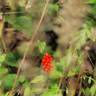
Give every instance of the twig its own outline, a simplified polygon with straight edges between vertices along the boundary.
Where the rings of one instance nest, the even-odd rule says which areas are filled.
[[[93,65],[95,65],[92,61],[88,53],[88,57],[90,61],[90,64],[91,62],[93,69],[95,66]]]
[[[3,29],[4,29],[4,20],[3,20],[3,16],[2,16],[2,20],[0,22],[2,23],[2,26],[1,25],[2,29],[0,30],[2,32],[0,33],[1,36],[0,36],[0,41],[1,41],[3,48],[4,52],[7,52],[7,47],[6,47],[6,44],[3,37]],[[2,15],[2,14],[1,14]]]
[[[38,33],[40,26],[44,18],[45,14],[47,10],[48,5],[50,0],[46,0],[46,3],[43,10],[40,20],[38,23],[36,30],[35,30],[33,35],[27,47],[22,60],[21,63],[20,63],[18,68],[16,77],[11,91],[10,90],[9,96],[12,94],[13,94],[13,92],[17,82],[17,80],[19,76],[21,68],[21,64],[23,64],[25,59],[27,55],[27,53],[29,49],[35,38]],[[33,47],[32,45],[32,49],[33,51]]]
[[[57,92],[57,96],[58,96],[58,95],[60,91],[59,89],[60,89],[63,79],[63,77],[61,77],[59,81],[58,87],[59,85]]]
[[[24,11],[20,12],[11,11],[9,12],[2,13],[1,11],[0,15],[3,15],[1,14],[5,15],[9,15],[18,14],[23,14],[27,12],[22,12]]]
[[[6,45],[6,44],[2,36],[1,35],[1,39],[0,37],[2,45],[5,53],[8,51]]]

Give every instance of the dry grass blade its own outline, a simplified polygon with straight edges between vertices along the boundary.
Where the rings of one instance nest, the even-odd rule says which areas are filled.
[[[3,47],[4,52],[7,52],[7,50],[5,42],[2,35],[3,34],[4,22],[3,16],[2,13],[0,15],[2,20],[0,20],[0,41]]]
[[[11,93],[12,95],[17,82],[17,78],[18,79],[21,68],[21,63],[22,65],[24,61],[26,56],[31,44],[33,43],[33,41],[38,33],[40,26],[43,20],[47,10],[48,5],[50,0],[46,0],[46,3],[43,10],[40,20],[38,23],[36,30],[35,30],[33,35],[26,49],[25,53],[21,62],[19,66],[15,80],[11,91],[10,90],[9,96],[11,96]],[[33,46],[32,44],[32,48],[33,50]]]

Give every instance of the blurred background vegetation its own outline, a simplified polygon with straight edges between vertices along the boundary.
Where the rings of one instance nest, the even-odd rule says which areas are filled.
[[[0,0],[0,96],[96,96],[96,15],[96,0],[39,0]],[[52,70],[48,73],[42,69],[42,60],[47,52],[52,58]]]

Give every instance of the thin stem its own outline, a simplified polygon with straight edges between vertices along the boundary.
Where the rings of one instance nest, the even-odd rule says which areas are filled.
[[[95,64],[94,65],[89,55],[88,53],[88,57],[91,63],[93,68],[96,66],[94,66]]]
[[[1,41],[5,54],[7,51],[7,49],[6,44],[3,38],[4,37],[1,37]]]
[[[17,14],[19,13],[22,14],[26,12],[17,12],[14,11],[10,12],[0,13],[0,15],[4,14],[5,15]]]
[[[19,76],[21,68],[21,64],[23,64],[25,59],[27,55],[27,53],[29,49],[35,38],[38,33],[40,26],[44,18],[45,14],[47,10],[48,5],[50,0],[46,0],[46,3],[43,10],[40,20],[38,23],[36,30],[35,30],[33,35],[27,47],[22,60],[20,64],[19,63],[19,68],[18,68],[16,77],[11,91],[10,90],[9,96],[12,94],[13,94],[13,92],[17,82],[17,80]],[[33,50],[33,45],[31,49]]]
[[[0,40],[3,47],[4,52],[7,52],[7,49],[6,44],[3,38],[3,35],[4,23],[3,15],[1,13],[2,17],[2,21],[0,21],[1,25],[0,23],[1,27],[1,28],[0,32],[1,30],[0,36]]]

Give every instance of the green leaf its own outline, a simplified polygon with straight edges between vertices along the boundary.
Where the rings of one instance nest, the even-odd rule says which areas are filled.
[[[85,96],[90,96],[90,88],[85,88],[87,89],[82,89],[82,93],[83,92]]]
[[[14,17],[10,16],[5,16],[5,20],[11,24],[14,28],[22,31],[23,32],[28,36],[32,36],[32,21],[31,17],[27,16],[18,16]]]
[[[10,52],[8,53],[7,53],[5,62],[7,62],[5,63],[12,67],[17,67],[17,60],[19,59],[19,55],[11,52]]]
[[[38,45],[37,43],[40,53],[44,53],[47,46],[45,42],[40,42],[39,40]]]
[[[53,54],[55,58],[58,58],[61,54],[61,52],[59,51],[55,51],[57,52],[53,52],[55,53]]]
[[[13,53],[11,52],[9,52],[6,56],[6,60],[13,62],[17,60],[16,59]]]
[[[8,96],[10,94],[8,93],[7,93],[3,96]]]
[[[90,38],[91,37],[91,26],[89,26],[89,23],[87,21],[86,24],[83,25],[83,29],[79,32],[79,34],[78,34],[78,40],[77,40],[78,42],[77,41],[75,45],[76,47],[75,47],[76,49],[80,49],[82,45],[83,46],[86,43],[87,38]],[[88,24],[87,23],[88,23]],[[81,38],[82,37],[82,38]]]
[[[62,75],[62,72],[61,72],[56,69],[52,70],[52,71],[50,75],[50,78],[55,79],[62,77],[63,73]]]
[[[31,88],[28,86],[27,86],[24,91],[24,96],[31,96],[32,94]]]
[[[41,96],[62,96],[61,92],[60,91],[60,90],[56,84],[54,85],[52,85],[51,88],[44,92]],[[57,93],[60,92],[59,94]]]
[[[16,77],[16,74],[9,74],[3,78],[3,87],[7,89],[11,89],[13,85],[14,81]],[[18,85],[18,84],[17,83],[17,85]]]
[[[53,14],[59,11],[59,5],[57,4],[49,4],[49,8],[48,12],[52,14]]]
[[[0,77],[7,73],[8,73],[8,69],[3,67],[0,67]]]
[[[89,92],[90,90],[90,96],[95,96],[96,94],[96,84],[95,84],[90,88]]]
[[[1,64],[5,61],[6,55],[7,54],[1,54],[0,57],[0,64]]]
[[[88,79],[88,83],[91,84],[92,80],[92,77],[89,77]]]
[[[26,3],[26,0],[19,0],[18,2],[19,6],[24,7],[25,7]]]
[[[93,6],[91,9],[90,13],[95,17],[96,15],[96,6]],[[91,21],[91,20],[90,19],[90,21]]]
[[[96,0],[88,0],[88,3],[92,4],[96,4]]]
[[[75,67],[70,70],[69,69],[68,76],[69,77],[73,76],[79,73],[80,72],[80,68],[81,67],[77,66]]]
[[[61,62],[64,62],[64,66],[63,64],[64,68],[65,68],[69,66],[72,62],[73,58],[71,57],[73,57],[73,53],[71,52],[73,52],[71,48],[67,50],[67,54],[66,55],[64,59],[63,57],[64,61],[61,59]]]
[[[37,76],[30,82],[33,83],[41,83],[45,81],[46,80],[45,76],[41,75]]]
[[[22,82],[26,81],[26,77],[24,75],[20,75],[19,78],[18,82],[19,81],[20,83],[24,83]]]

